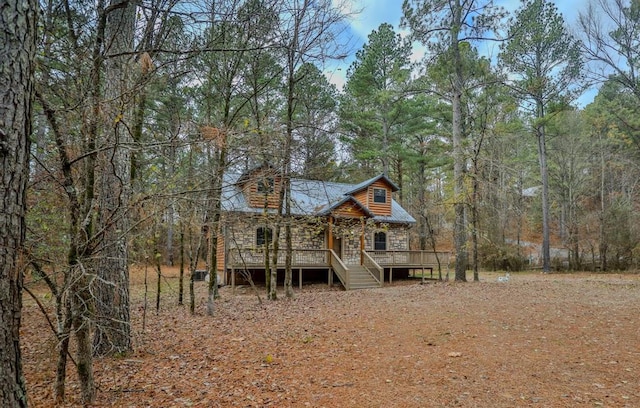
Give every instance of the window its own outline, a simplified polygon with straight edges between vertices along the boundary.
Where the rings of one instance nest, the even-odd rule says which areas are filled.
[[[267,227],[259,227],[256,231],[256,246],[261,247],[259,246],[263,246],[266,244],[271,241],[272,233],[271,229]]]
[[[374,250],[378,251],[382,251],[386,250],[387,246],[386,239],[386,233],[384,232],[376,232],[374,235]]]
[[[376,203],[385,203],[387,202],[386,197],[386,189],[374,188],[373,195],[374,200],[372,200]]]
[[[257,187],[257,192],[260,193],[264,193],[268,194],[273,193],[274,189],[274,180],[272,177],[269,177],[258,180]]]

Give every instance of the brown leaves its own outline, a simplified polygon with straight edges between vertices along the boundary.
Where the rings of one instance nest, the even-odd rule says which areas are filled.
[[[139,59],[140,68],[142,73],[146,74],[150,72],[155,68],[152,60],[150,56],[147,52],[143,52],[145,53],[142,53]]]
[[[98,388],[97,406],[160,407],[249,407],[474,406],[513,407],[538,402],[545,406],[570,406],[577,401],[603,402],[608,406],[636,406],[640,398],[637,386],[640,357],[631,347],[640,342],[636,314],[640,307],[640,275],[577,276],[521,274],[507,286],[496,283],[496,274],[483,276],[484,282],[455,285],[440,284],[420,285],[407,280],[379,289],[347,292],[325,284],[307,285],[294,299],[258,304],[253,294],[231,296],[231,287],[222,287],[214,318],[205,317],[206,286],[196,282],[197,314],[191,317],[187,307],[177,307],[176,274],[167,278],[169,285],[163,289],[163,308],[158,316],[149,314],[146,332],[141,331],[142,286],[132,289],[136,353],[121,359],[101,359],[94,362]],[[51,387],[55,366],[51,343],[46,338],[46,328],[33,303],[26,298],[23,337],[26,373],[32,407],[52,406]],[[74,368],[69,367],[68,407],[78,403]],[[132,277],[135,286],[142,280]]]
[[[209,126],[201,126],[201,133],[204,140],[212,141],[218,149],[225,147],[226,143],[226,130],[218,128]]]

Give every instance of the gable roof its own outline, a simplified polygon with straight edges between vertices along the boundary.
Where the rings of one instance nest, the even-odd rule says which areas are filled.
[[[351,195],[346,195],[343,199],[330,206],[325,207],[325,208],[317,213],[317,215],[330,215],[332,211],[337,209],[346,203],[351,202],[354,206],[362,211],[366,216],[371,217],[375,217],[375,215],[366,207],[357,200]]]
[[[391,188],[393,193],[399,190],[399,187],[394,183],[384,174],[381,174],[377,176],[368,180],[366,180],[354,186],[352,190],[348,191],[347,194],[354,194],[369,187],[371,185],[379,180],[385,181]]]
[[[393,199],[391,203],[391,215],[373,215],[369,209],[355,199],[352,194],[365,188],[382,178],[389,183],[393,191],[397,191],[398,187],[383,174],[358,184],[351,184],[292,178],[290,182],[291,188],[291,214],[302,216],[327,216],[335,209],[347,202],[352,201],[368,215],[378,222],[412,224],[416,222],[412,216]],[[261,213],[265,210],[261,207],[253,207],[249,206],[238,182],[243,177],[239,173],[227,173],[224,177],[221,202],[222,210],[230,212]],[[275,213],[276,209],[269,209],[269,213]]]

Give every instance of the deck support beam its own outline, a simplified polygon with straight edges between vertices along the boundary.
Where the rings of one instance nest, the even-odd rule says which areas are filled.
[[[232,295],[235,295],[235,270],[232,266],[231,271],[231,281],[232,291]]]

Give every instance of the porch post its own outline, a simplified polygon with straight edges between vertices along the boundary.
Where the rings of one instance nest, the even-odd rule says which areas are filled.
[[[299,289],[302,290],[302,268],[299,268]]]
[[[327,244],[329,250],[333,250],[334,241],[333,232],[333,223],[334,221],[333,216],[329,215],[328,220],[328,240]],[[332,257],[330,252],[327,253],[328,257],[329,268],[328,271],[328,286],[332,288],[332,275],[333,275],[331,263],[332,263]]]
[[[333,217],[330,215],[328,218],[328,241],[327,246],[328,244],[328,249],[333,249],[333,238],[334,240],[333,233]]]
[[[365,222],[364,217],[361,217],[361,226],[360,247],[360,265],[364,265],[364,257],[363,253],[365,246]]]

